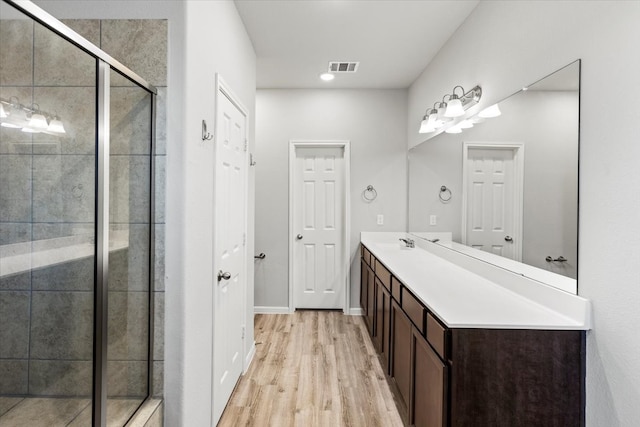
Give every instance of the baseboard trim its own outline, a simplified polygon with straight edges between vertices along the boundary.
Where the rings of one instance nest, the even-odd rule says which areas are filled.
[[[254,309],[254,313],[257,314],[288,314],[291,312],[290,311],[289,307],[275,307],[259,306],[255,306]]]
[[[349,309],[348,315],[357,316],[363,316],[364,314],[363,309],[361,308],[353,308],[353,307]]]

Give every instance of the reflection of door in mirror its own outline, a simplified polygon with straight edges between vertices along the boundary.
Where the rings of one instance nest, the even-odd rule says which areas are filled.
[[[522,165],[524,148],[522,144],[518,145],[471,143],[465,142],[463,153],[463,218],[462,243],[471,247],[518,261],[522,261],[522,218],[523,170]]]

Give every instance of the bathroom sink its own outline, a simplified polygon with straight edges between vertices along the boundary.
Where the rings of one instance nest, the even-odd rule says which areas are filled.
[[[399,242],[397,243],[376,243],[375,245],[381,248],[381,249],[390,250],[411,250],[415,248],[412,248],[408,247],[403,243]]]

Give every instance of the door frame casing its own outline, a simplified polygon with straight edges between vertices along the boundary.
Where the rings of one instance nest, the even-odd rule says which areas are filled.
[[[470,142],[464,141],[463,146],[462,203],[462,216],[461,239],[462,244],[467,245],[467,212],[468,186],[467,182],[468,174],[467,170],[468,166],[468,162],[469,150],[474,148],[489,149],[511,149],[514,153],[514,206],[513,219],[514,229],[519,237],[515,240],[514,244],[515,260],[522,262],[522,254],[524,198],[524,164],[525,144],[517,142],[504,142],[506,143],[476,141]]]
[[[244,192],[246,196],[243,218],[243,224],[245,239],[243,247],[243,268],[242,272],[245,276],[242,287],[242,324],[246,332],[247,296],[248,272],[247,249],[249,186],[248,178],[249,174],[249,152],[248,148],[249,126],[249,111],[242,103],[219,73],[215,73],[215,97],[214,124],[213,129],[214,133],[213,164],[214,168],[213,177],[213,247],[212,274],[214,288],[212,294],[212,308],[216,308],[216,281],[218,266],[216,257],[218,252],[217,234],[216,202],[218,198],[216,187],[217,147],[220,141],[218,131],[218,114],[220,106],[220,96],[224,96],[244,115],[245,129],[245,141],[244,160],[245,164],[244,175]],[[211,390],[213,398],[216,399],[215,360],[215,347],[216,313],[213,309],[212,318],[212,328],[211,353],[212,357],[211,376]],[[243,369],[241,375],[245,373],[251,360],[246,357],[249,351],[253,351],[254,342],[248,344],[246,334],[242,334],[242,356]],[[212,421],[215,408],[212,401],[211,409]]]
[[[344,180],[344,215],[343,234],[342,238],[343,244],[343,256],[342,258],[344,279],[343,314],[349,314],[350,298],[350,276],[349,271],[350,249],[349,241],[350,231],[350,140],[303,140],[293,139],[288,142],[290,147],[289,154],[289,241],[288,239],[289,253],[288,259],[289,267],[289,313],[295,312],[294,289],[294,249],[293,240],[296,233],[294,229],[293,219],[295,214],[294,209],[294,183],[296,152],[297,148],[343,148]]]

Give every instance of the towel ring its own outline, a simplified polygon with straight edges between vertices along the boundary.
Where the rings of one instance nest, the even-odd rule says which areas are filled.
[[[364,191],[363,190],[362,196],[365,201],[370,202],[376,199],[377,197],[377,192],[373,186],[372,185],[368,185]]]
[[[444,185],[440,187],[439,198],[442,202],[447,202],[451,200],[452,194],[451,190],[446,187]]]

